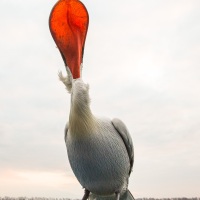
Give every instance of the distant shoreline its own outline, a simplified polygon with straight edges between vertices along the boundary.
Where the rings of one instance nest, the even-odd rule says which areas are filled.
[[[39,197],[30,197],[32,198],[26,197],[10,197],[6,196],[4,197],[0,197],[0,200],[79,200],[81,199],[77,199],[63,198],[55,198]],[[200,197],[194,197],[190,198],[182,197],[179,197],[175,198],[135,198],[135,200],[200,200]]]

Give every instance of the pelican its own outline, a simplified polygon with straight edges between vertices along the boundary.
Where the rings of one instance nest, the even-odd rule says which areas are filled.
[[[71,104],[69,118],[65,128],[65,140],[69,161],[72,169],[79,182],[85,190],[85,193],[82,200],[92,199],[101,200],[130,200],[134,199],[129,190],[128,189],[128,181],[133,167],[134,155],[132,140],[128,130],[124,123],[118,118],[113,119],[96,117],[91,110],[90,105],[89,85],[84,82],[82,78],[82,72],[83,54],[89,21],[89,15],[83,3],[78,0],[59,0],[52,9],[49,19],[49,25],[52,36],[60,52],[66,67],[67,77],[63,76],[62,72],[59,72],[59,78],[66,87],[71,96]]]

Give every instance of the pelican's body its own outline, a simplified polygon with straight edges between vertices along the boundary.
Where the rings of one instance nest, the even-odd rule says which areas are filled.
[[[70,79],[64,78],[60,73],[60,78],[67,87],[71,95],[71,104],[69,120],[66,126],[65,133],[65,140],[69,159],[71,167],[78,180],[83,187],[95,195],[106,196],[116,194],[121,194],[126,191],[128,184],[128,180],[133,163],[133,150],[132,141],[125,125],[118,119],[111,120],[104,118],[98,118],[93,115],[90,108],[89,86],[83,82],[81,78],[69,81]]]
[[[80,131],[81,136],[75,136],[73,132],[69,130],[67,133],[66,142],[69,160],[74,173],[81,184],[85,188],[91,192],[95,194],[102,195],[110,195],[116,192],[120,192],[126,189],[129,175],[130,164],[126,148],[121,138],[113,126],[111,121],[106,119],[96,119],[96,122],[94,124],[96,130],[92,128],[86,133]]]

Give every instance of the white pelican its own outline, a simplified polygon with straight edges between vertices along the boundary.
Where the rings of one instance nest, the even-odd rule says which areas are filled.
[[[85,190],[85,193],[82,199],[95,199],[100,200],[104,199],[129,200],[134,199],[133,197],[127,188],[129,178],[133,165],[134,156],[132,140],[128,131],[124,123],[118,119],[99,118],[94,115],[90,108],[89,85],[84,83],[81,76],[81,68],[85,41],[89,19],[88,13],[84,5],[78,0],[59,0],[52,9],[49,20],[49,25],[52,36],[57,45],[66,66],[67,74],[68,74],[65,78],[60,71],[59,77],[66,87],[71,96],[71,105],[69,117],[69,121],[66,126],[65,131],[65,139],[69,161],[72,169],[76,177]]]

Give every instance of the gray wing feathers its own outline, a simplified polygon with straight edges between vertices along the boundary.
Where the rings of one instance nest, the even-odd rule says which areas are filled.
[[[66,143],[68,128],[69,130],[69,124],[68,121],[65,127],[64,134],[64,139]]]
[[[120,120],[116,118],[112,120],[112,123],[115,128],[121,137],[125,145],[129,156],[130,162],[130,169],[129,174],[131,173],[133,165],[134,159],[134,152],[132,140],[128,130],[125,124]]]

